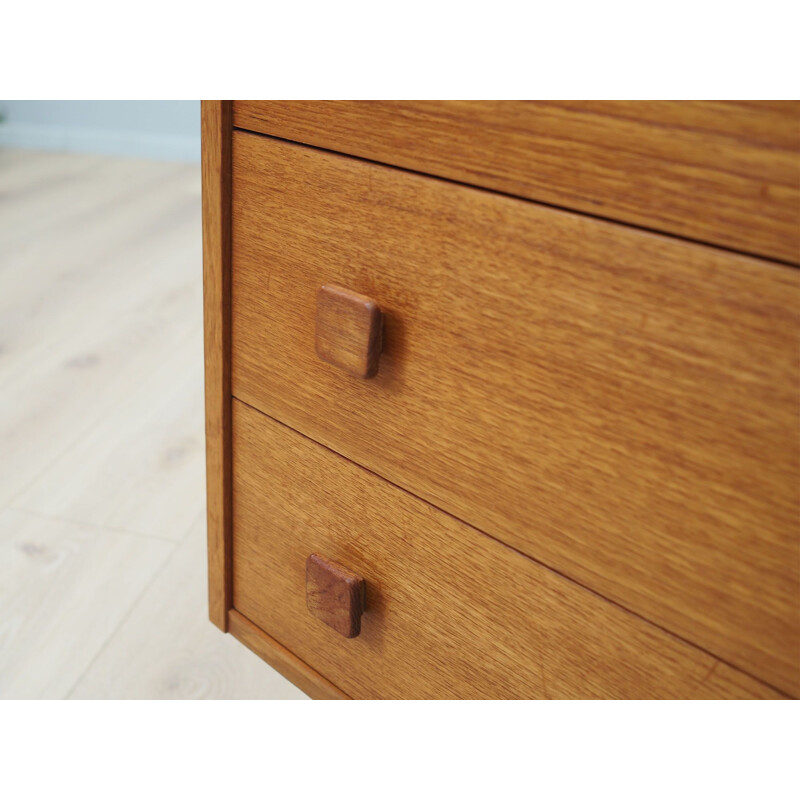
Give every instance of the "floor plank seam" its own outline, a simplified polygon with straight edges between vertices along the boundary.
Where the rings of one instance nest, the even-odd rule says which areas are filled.
[[[28,508],[13,504],[8,506],[8,510],[11,510],[64,523],[112,533],[157,540],[171,544],[178,543],[184,539],[173,539],[163,535],[146,533],[139,531],[135,531],[99,523],[76,519]]]
[[[180,545],[176,542],[170,542],[172,548],[160,567],[154,573],[120,619],[113,631],[108,635],[64,697],[64,699],[71,699],[73,694],[94,665],[100,658],[111,644],[115,637],[122,629],[124,625],[143,601],[158,579],[176,555]]]

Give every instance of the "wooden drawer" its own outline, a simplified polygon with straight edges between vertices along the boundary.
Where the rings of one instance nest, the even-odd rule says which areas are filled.
[[[234,104],[234,121],[237,126],[596,215],[793,263],[800,261],[800,102],[547,101],[543,102],[474,101],[239,101]]]
[[[538,564],[235,400],[233,410],[233,607],[351,697],[360,698],[776,697],[776,693],[749,677]],[[315,618],[306,610],[305,561],[312,552],[338,562],[367,579],[367,601],[359,635],[349,640]]]
[[[799,272],[785,267],[242,132],[233,132],[232,389],[235,396],[577,581],[787,692],[800,693],[800,656],[797,373]],[[377,377],[355,379],[316,358],[314,343],[316,290],[325,283],[339,284],[372,297],[385,311],[385,345]]]

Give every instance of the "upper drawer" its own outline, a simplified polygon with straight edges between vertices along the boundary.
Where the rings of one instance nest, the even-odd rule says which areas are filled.
[[[521,102],[497,101],[239,101],[234,104],[234,125],[351,154],[703,241],[795,263],[800,261],[800,102],[613,101]]]
[[[234,395],[457,516],[788,692],[797,693],[800,649],[798,502],[797,342],[800,272],[755,260],[238,131],[234,134],[233,168],[232,383]],[[377,377],[363,381],[319,360],[315,351],[315,304],[322,284],[339,284],[373,298],[385,311],[385,347]]]

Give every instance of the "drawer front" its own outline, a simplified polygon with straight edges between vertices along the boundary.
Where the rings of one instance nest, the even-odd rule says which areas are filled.
[[[800,691],[797,367],[799,272],[783,267],[237,131],[233,157],[232,387],[235,396],[538,560],[787,692]],[[318,288],[334,283],[372,298],[384,309],[384,346],[376,378],[357,379],[317,358],[314,337]]]
[[[233,581],[235,609],[354,698],[593,697],[773,697],[777,694],[758,682],[434,508],[238,401],[233,402]],[[312,615],[306,607],[306,560],[312,552],[346,567],[366,580],[366,607],[357,637],[348,639]]]
[[[493,101],[236,101],[233,120],[237,126],[588,213],[795,263],[800,260],[800,102],[609,101],[521,102]]]

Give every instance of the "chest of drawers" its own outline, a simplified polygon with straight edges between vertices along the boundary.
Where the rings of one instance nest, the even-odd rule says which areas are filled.
[[[796,104],[772,103],[208,102],[203,105],[204,258],[210,615],[213,622],[231,632],[313,696],[366,698],[485,697],[783,697],[800,693],[800,487],[798,405],[800,118]]]

